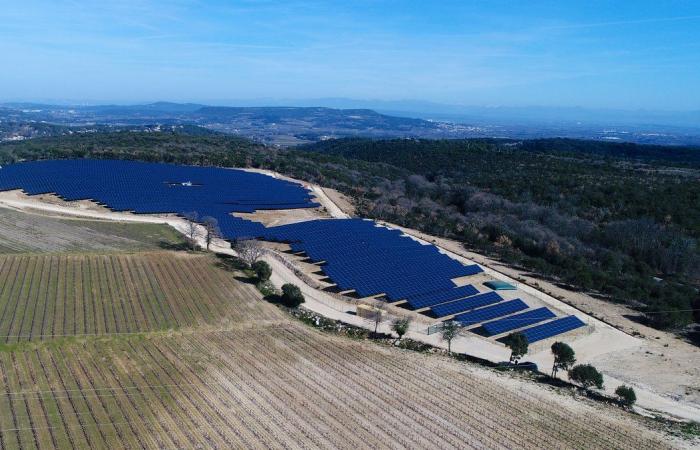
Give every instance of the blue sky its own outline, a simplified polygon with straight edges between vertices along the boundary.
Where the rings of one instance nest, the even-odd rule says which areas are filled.
[[[546,106],[577,106],[603,108],[689,110],[700,109],[700,1],[607,1],[371,0],[324,1],[296,0],[199,1],[179,0],[157,1],[114,0],[108,1],[4,0],[0,7],[0,101],[51,100],[130,103],[160,100],[220,103],[253,99],[301,99],[335,97],[390,100],[422,100],[463,105]]]

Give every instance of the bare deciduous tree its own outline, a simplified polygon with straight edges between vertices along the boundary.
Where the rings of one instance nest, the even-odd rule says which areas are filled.
[[[375,336],[376,336],[378,329],[379,324],[380,324],[383,318],[384,312],[384,308],[385,308],[384,304],[379,304],[375,306],[374,311],[373,319],[374,323],[374,332]]]
[[[393,330],[398,336],[397,342],[401,340],[406,333],[408,332],[411,321],[410,317],[399,318],[395,319],[391,326]]]
[[[255,239],[242,239],[234,241],[233,248],[241,259],[249,266],[252,266],[264,253],[261,243]]]
[[[216,238],[220,236],[220,231],[218,226],[218,222],[214,217],[207,216],[202,219],[205,232],[204,236],[206,244],[206,249],[209,250],[211,242]]]
[[[459,334],[460,326],[458,322],[454,321],[447,321],[443,323],[442,332],[441,336],[443,340],[447,341],[448,345],[448,353],[451,354],[451,343],[454,338]]]
[[[190,246],[194,249],[197,244],[197,239],[200,235],[198,220],[198,213],[194,211],[184,214],[184,217],[187,221],[187,226],[186,231],[187,237],[189,241]]]

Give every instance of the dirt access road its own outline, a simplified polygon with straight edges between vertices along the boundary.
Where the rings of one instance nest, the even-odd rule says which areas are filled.
[[[606,390],[610,393],[623,382],[633,385],[637,393],[640,412],[647,410],[691,420],[700,421],[700,409],[697,404],[683,397],[669,396],[666,387],[698,383],[698,378],[692,379],[692,373],[672,366],[661,370],[657,364],[647,364],[645,345],[649,345],[647,340],[633,338],[601,322],[595,329],[605,331],[574,345],[580,362],[597,363],[606,376]],[[131,222],[166,223],[185,235],[188,223],[183,219],[173,215],[148,216],[114,212],[87,202],[49,202],[27,196],[17,191],[0,193],[0,205],[10,208],[58,215]],[[355,315],[355,307],[306,284],[289,267],[270,256],[266,256],[274,271],[272,281],[278,288],[285,283],[299,284],[307,299],[306,308],[332,319],[371,329],[373,325]],[[497,362],[508,359],[508,352],[502,345],[469,335],[465,335],[453,340],[453,350]],[[306,185],[311,188],[329,216],[337,217],[349,217],[331,198],[338,193],[327,194],[323,188]],[[435,334],[427,336],[424,323],[414,323],[407,336],[446,349],[446,344]],[[423,236],[457,258],[464,259],[463,250],[454,247],[459,243],[452,243],[429,236]],[[497,263],[467,252],[466,255],[486,268],[509,279]],[[541,351],[528,356],[544,369],[551,366],[551,356],[548,351]],[[212,251],[227,254],[235,254],[226,241],[216,240],[211,247]],[[697,353],[687,353],[687,359],[677,361],[697,370]],[[531,287],[527,287],[549,301],[560,302],[559,307],[570,307],[547,294]],[[622,353],[628,360],[623,364],[615,364],[616,352]],[[380,326],[381,331],[390,332],[390,319]],[[410,234],[421,235],[413,230],[403,230]],[[590,298],[591,305],[602,302]],[[588,318],[596,323],[598,319]]]
[[[579,362],[593,364],[605,374],[607,392],[612,393],[619,384],[633,385],[637,391],[639,405],[644,408],[696,421],[700,418],[700,349],[680,339],[675,335],[648,327],[630,319],[638,313],[623,306],[608,303],[581,292],[566,289],[490,258],[467,250],[459,242],[424,234],[419,231],[384,222],[386,226],[398,229],[422,242],[434,244],[449,256],[466,264],[479,264],[494,278],[516,284],[519,289],[558,309],[578,316],[596,328],[594,332],[576,339],[574,345]],[[316,187],[323,195],[316,196],[327,211],[342,210],[336,217],[347,217],[353,214],[352,202],[342,194],[332,189]],[[492,360],[499,354],[504,355],[500,344],[494,347],[484,340],[471,338],[470,342],[462,341],[456,345],[465,345],[466,353]],[[549,348],[534,348],[527,359],[537,363],[540,368],[552,367],[553,359]],[[431,336],[423,336],[420,340],[435,344]]]

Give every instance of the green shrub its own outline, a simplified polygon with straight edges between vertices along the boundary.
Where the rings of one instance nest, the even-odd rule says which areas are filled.
[[[523,334],[519,332],[515,332],[508,335],[504,340],[505,345],[511,349],[510,361],[517,364],[520,359],[527,353],[528,349],[528,342],[527,337]]]
[[[618,397],[623,405],[627,407],[631,407],[636,401],[636,394],[633,388],[623,385],[617,387],[615,393]]]
[[[258,281],[256,284],[257,289],[261,292],[264,297],[268,297],[273,296],[277,294],[277,291],[269,280],[265,281]]]
[[[413,351],[422,352],[427,352],[431,350],[432,346],[428,344],[408,338],[400,340],[397,347]]]
[[[392,329],[398,336],[398,340],[401,340],[406,333],[408,332],[411,321],[407,316],[403,318],[398,318],[393,321],[392,325]]]
[[[596,368],[589,364],[575,365],[569,373],[569,378],[573,381],[577,382],[587,389],[595,385],[599,389],[603,389],[603,376]]]
[[[295,308],[302,304],[305,300],[303,295],[299,287],[293,284],[287,283],[282,286],[282,303],[286,306]]]
[[[256,277],[259,281],[265,281],[269,280],[272,274],[272,270],[270,266],[266,261],[259,260],[252,264],[252,268],[255,273]]]

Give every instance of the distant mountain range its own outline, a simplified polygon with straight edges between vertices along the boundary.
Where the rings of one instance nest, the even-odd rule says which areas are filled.
[[[287,146],[334,138],[357,136],[379,138],[463,138],[486,137],[519,139],[559,137],[673,145],[700,145],[700,111],[684,112],[666,112],[591,110],[580,108],[544,108],[470,107],[411,101],[394,102],[336,99],[297,101],[296,105],[287,105],[285,101],[269,101],[275,105],[257,105],[253,102],[242,102],[243,106],[212,106],[203,104],[159,102],[140,105],[56,105],[33,103],[0,103],[0,140],[13,140],[73,132],[89,132],[104,128],[125,128],[134,127],[156,129],[160,126],[197,126],[220,132],[240,135],[268,144]]]
[[[348,108],[357,108],[372,109],[385,114],[414,117],[432,120],[447,121],[467,123],[507,125],[526,124],[583,123],[609,126],[632,125],[687,127],[700,129],[700,110],[690,111],[669,111],[606,109],[599,108],[534,106],[520,107],[496,106],[475,106],[455,105],[421,101],[406,100],[400,101],[358,100],[338,98],[324,98],[301,101],[282,101],[268,104],[272,106],[287,106],[291,105],[302,106],[312,105],[343,109]]]

